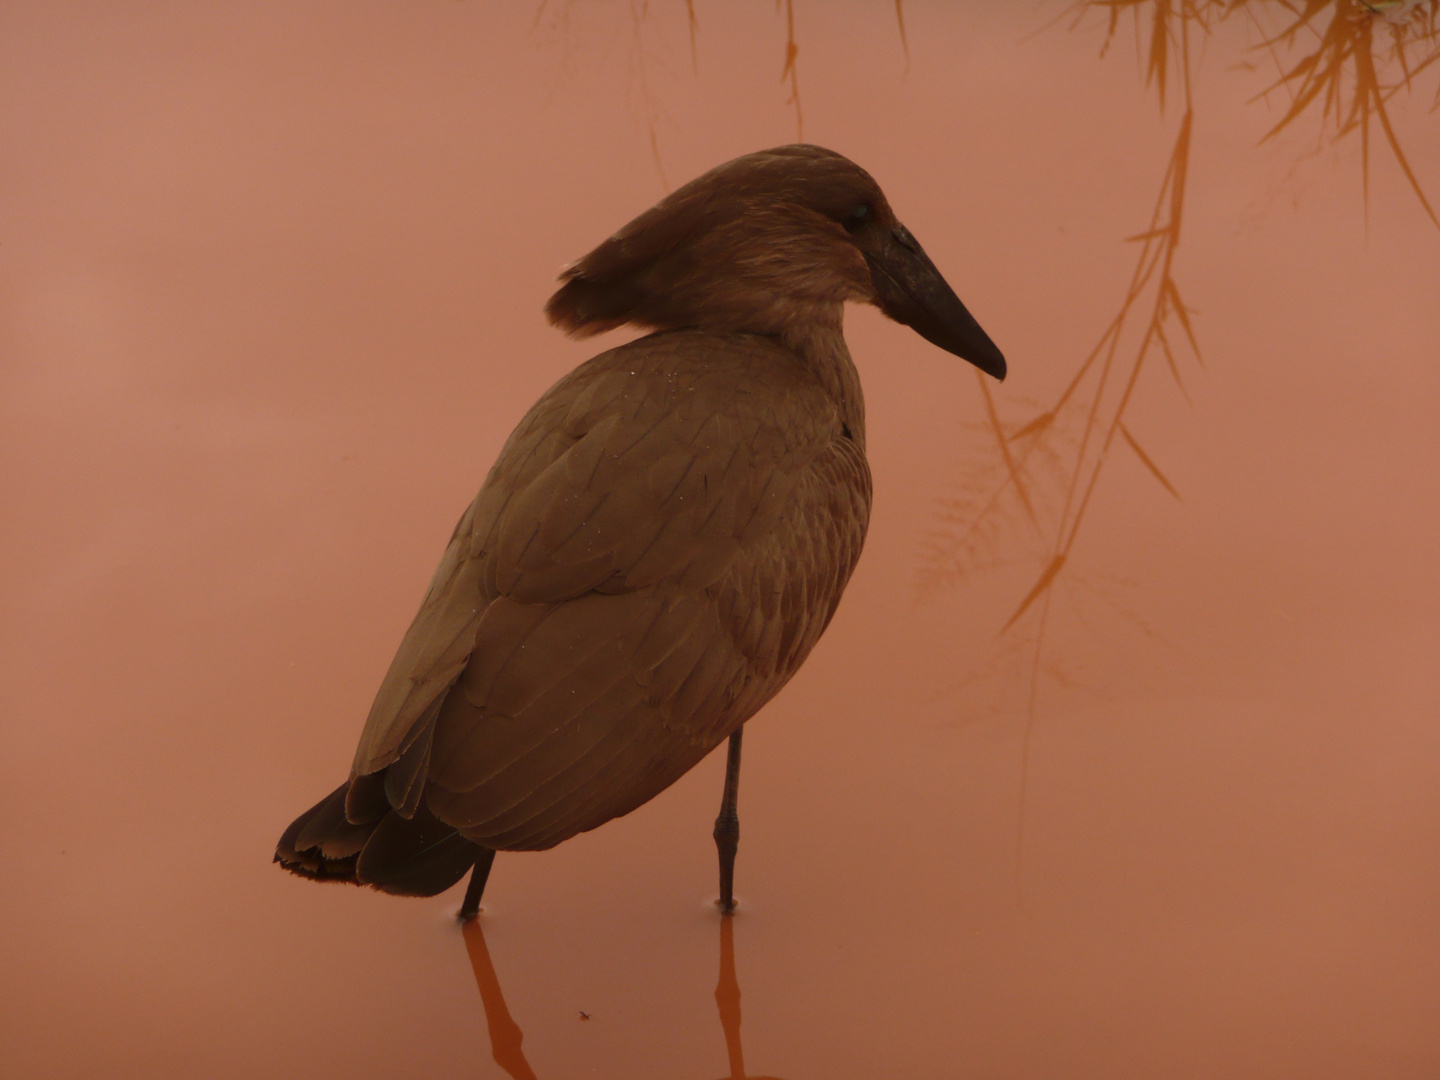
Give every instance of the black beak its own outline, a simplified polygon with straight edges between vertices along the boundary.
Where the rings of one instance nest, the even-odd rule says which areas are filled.
[[[878,253],[865,252],[881,310],[892,319],[909,326],[930,342],[966,360],[993,377],[1003,380],[1006,374],[1006,365],[1003,355],[969,312],[907,229],[897,224]]]

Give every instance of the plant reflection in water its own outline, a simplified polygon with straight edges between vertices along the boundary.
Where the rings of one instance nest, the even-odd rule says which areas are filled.
[[[481,918],[465,921],[462,931],[482,1002],[494,1060],[513,1080],[539,1080],[522,1052],[523,1032],[510,1014],[485,940]],[[721,918],[720,923],[720,968],[715,997],[729,1061],[729,1075],[721,1080],[781,1080],[771,1076],[750,1076],[745,1071],[740,1029],[741,1021],[740,990],[735,968],[733,918]]]

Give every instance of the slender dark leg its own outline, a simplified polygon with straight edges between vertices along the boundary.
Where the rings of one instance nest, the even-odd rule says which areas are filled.
[[[738,787],[743,725],[729,737],[726,774],[721,809],[715,823],[713,834],[719,854],[720,878],[720,907],[722,914],[731,915],[735,908],[733,893],[734,864],[738,847],[739,827],[737,808]]]
[[[473,919],[479,912],[481,899],[492,867],[495,855],[495,849],[482,848],[481,853],[475,864],[458,917],[463,920]]]

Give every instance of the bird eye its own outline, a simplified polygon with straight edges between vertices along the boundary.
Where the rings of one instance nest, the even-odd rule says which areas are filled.
[[[866,204],[862,203],[848,212],[842,220],[843,227],[851,234],[857,231],[867,222],[870,212],[870,207]]]

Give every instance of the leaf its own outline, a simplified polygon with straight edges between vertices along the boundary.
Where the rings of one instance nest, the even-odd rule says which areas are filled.
[[[692,71],[698,74],[698,56],[697,37],[698,23],[693,0],[685,0],[688,20],[689,40],[692,59]]]
[[[1123,422],[1118,425],[1121,434],[1134,452],[1155,477],[1177,500],[1182,499],[1180,495],[1149,456],[1140,446]]]
[[[1054,410],[1042,413],[1008,437],[1008,441],[1016,441],[1028,435],[1039,433],[1047,429],[1055,419]]]
[[[1169,235],[1171,231],[1170,226],[1166,225],[1153,228],[1124,238],[1124,242],[1139,242],[1162,238]]]
[[[1049,587],[1065,563],[1067,557],[1063,552],[1054,556],[1034,586],[1015,612],[1002,628],[1001,633],[1009,629],[1025,612]]]
[[[1181,376],[1167,337],[1162,326],[1158,320],[1152,328],[1153,336],[1159,343],[1171,374],[1187,404],[1193,404]]]
[[[1171,307],[1183,328],[1191,348],[1199,362],[1203,368],[1203,359],[1188,316],[1188,311],[1180,297],[1178,288],[1172,278],[1167,277],[1162,287],[1167,290]]]
[[[1403,151],[1392,127],[1382,98],[1377,91],[1372,93],[1374,110],[1389,144],[1403,172],[1427,214],[1435,225],[1440,229],[1440,220],[1425,195]],[[1373,58],[1367,50],[1363,55],[1356,53],[1357,71],[1363,75],[1368,85],[1379,88],[1373,65]]]
[[[910,55],[903,11],[903,0],[895,0],[895,11],[907,72],[910,64]]]

